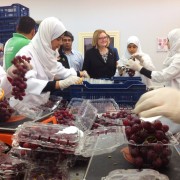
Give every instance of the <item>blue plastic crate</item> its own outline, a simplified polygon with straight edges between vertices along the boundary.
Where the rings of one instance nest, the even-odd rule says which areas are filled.
[[[137,80],[137,81],[128,80],[123,83],[105,84],[89,84],[89,83],[85,81],[82,85],[73,85],[66,89],[62,91],[57,91],[52,94],[56,95],[60,95],[65,99],[70,100],[73,98],[93,99],[106,98],[112,98],[119,104],[124,104],[133,105],[137,102],[141,95],[145,93],[146,91],[146,85],[141,82]]]
[[[25,16],[29,16],[29,8],[26,7],[20,4],[16,3],[17,4],[13,4],[10,6],[1,6],[0,9],[0,19],[7,18],[18,17]]]
[[[15,32],[16,31],[16,27],[18,23],[19,19],[20,18],[11,18],[7,19],[0,19],[0,33],[5,32]]]
[[[127,81],[131,81],[131,82],[135,81],[135,83],[138,81],[142,82],[142,80],[140,76],[138,77],[139,76],[135,77],[115,77],[111,78],[114,82],[115,83],[123,83]]]
[[[0,42],[4,44],[5,46],[6,41],[13,36],[13,32],[0,32]]]

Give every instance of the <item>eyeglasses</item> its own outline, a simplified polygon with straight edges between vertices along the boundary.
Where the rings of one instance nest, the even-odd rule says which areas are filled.
[[[100,37],[97,39],[102,40],[108,39],[107,38],[107,36],[103,36],[105,37]]]
[[[63,37],[63,42],[71,42],[73,40],[69,39],[64,39]]]

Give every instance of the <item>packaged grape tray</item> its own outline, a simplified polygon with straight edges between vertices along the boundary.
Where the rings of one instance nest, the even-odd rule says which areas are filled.
[[[34,146],[39,147],[53,148],[58,149],[65,153],[73,154],[77,146],[81,135],[80,134],[76,127],[68,127],[63,125],[53,124],[46,124],[30,122],[25,122],[25,123],[19,126],[13,136],[13,146],[16,147],[20,145],[20,147],[22,143],[27,143]]]
[[[147,180],[149,179],[154,180],[152,179],[157,180],[169,180],[169,179],[166,175],[162,174],[157,171],[150,169],[141,169],[143,170],[135,169],[127,169],[129,170],[121,169],[116,169],[118,170],[114,170],[109,173],[106,177],[102,177],[101,180],[122,180],[126,179],[131,180],[143,180],[147,179]]]
[[[12,147],[9,153],[9,154],[20,159],[28,161],[29,163],[38,166],[44,166],[48,167],[51,166],[55,166],[59,165],[62,167],[67,167],[68,160],[66,155],[61,152],[60,150],[51,148],[47,148],[39,147],[36,145],[28,143],[24,142],[26,143],[21,143],[20,146],[16,147]]]
[[[129,148],[129,151],[132,157],[134,166],[137,168],[144,168],[142,167],[157,169],[163,167],[168,166],[169,162],[170,162],[174,147],[174,145],[178,144],[178,143],[175,137],[169,132],[166,133],[166,137],[168,140],[165,144],[165,142],[158,141],[155,143],[145,142],[141,144],[136,144],[131,142],[133,141],[127,139],[126,134],[126,128],[123,126],[114,126],[110,127],[101,127],[84,133],[84,138],[82,138],[79,146],[80,148],[76,150],[76,154],[80,154],[85,157],[92,157],[90,156],[113,152],[116,148],[120,146],[120,145],[127,144]],[[154,163],[151,158],[152,157],[153,158],[154,155]],[[152,134],[151,133],[150,138],[152,138]],[[147,160],[147,158],[148,157],[151,159]]]

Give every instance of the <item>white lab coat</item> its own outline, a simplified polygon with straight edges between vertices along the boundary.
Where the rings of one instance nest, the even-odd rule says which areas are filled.
[[[26,95],[22,101],[16,100],[12,97],[10,102],[12,107],[16,106],[21,107],[16,104],[24,104],[22,103],[28,104],[32,104],[35,106],[43,104],[48,100],[50,92],[42,93],[42,91],[49,81],[60,79],[64,79],[71,75],[77,75],[76,71],[72,68],[73,69],[66,69],[60,62],[56,62],[59,55],[57,49],[55,52],[52,48],[51,42],[56,39],[60,37],[66,30],[63,24],[57,18],[51,17],[42,21],[36,34],[29,44],[21,49],[16,55],[25,56],[31,58],[30,63],[32,66],[34,68],[26,73],[27,83]]]
[[[152,76],[152,81],[155,82],[156,82],[160,83],[165,82],[165,86],[167,86],[175,88],[180,90],[180,53],[179,53],[175,55],[171,58],[171,61],[169,65],[165,64],[164,65],[165,68],[161,71],[152,71],[151,78]]]
[[[142,55],[141,53],[143,60],[144,58],[144,61],[142,65],[146,68],[150,70],[154,70],[155,68],[151,60],[150,56],[144,53]],[[151,79],[148,78],[136,71],[134,77],[141,77],[142,81],[147,87],[151,87],[152,86],[152,82]],[[119,60],[118,61],[118,65],[122,66],[126,66],[126,65],[128,61],[128,59],[124,57],[123,57]],[[126,77],[129,77],[128,73],[126,73],[122,76]],[[116,75],[114,76],[119,76],[118,70],[116,70]]]
[[[168,37],[170,47],[169,52],[167,58],[163,61],[164,69],[161,71],[152,71],[151,78],[152,76],[152,81],[160,83],[165,82],[167,87],[168,86],[169,86],[180,90],[180,29],[173,29],[173,30],[169,32]]]
[[[155,70],[155,66],[154,66],[150,57],[148,54],[144,53],[143,52],[141,48],[141,45],[139,40],[138,37],[134,36],[130,36],[127,41],[127,47],[128,47],[129,44],[135,44],[138,48],[137,47],[137,52],[135,52],[141,54],[144,61],[142,65],[146,68],[150,70]],[[128,61],[128,59],[130,59],[132,55],[131,55],[128,50],[126,47],[126,50],[123,56],[119,61],[118,59],[118,65],[122,66],[126,66],[126,65]],[[138,72],[135,72],[134,78],[135,77],[141,77],[143,83],[148,87],[152,86],[152,82],[151,79],[148,78]],[[116,72],[115,76],[119,76],[118,70],[116,70]],[[130,76],[126,73],[122,76],[128,77]]]

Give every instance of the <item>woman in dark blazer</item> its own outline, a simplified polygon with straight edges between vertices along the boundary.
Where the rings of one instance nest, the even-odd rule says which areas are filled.
[[[109,46],[108,36],[106,32],[103,30],[99,29],[95,31],[93,35],[92,46],[94,46],[90,49],[86,51],[84,60],[83,69],[87,71],[91,78],[109,78],[113,77],[116,71],[116,63],[117,61],[115,57],[114,53],[111,48],[107,47]]]

